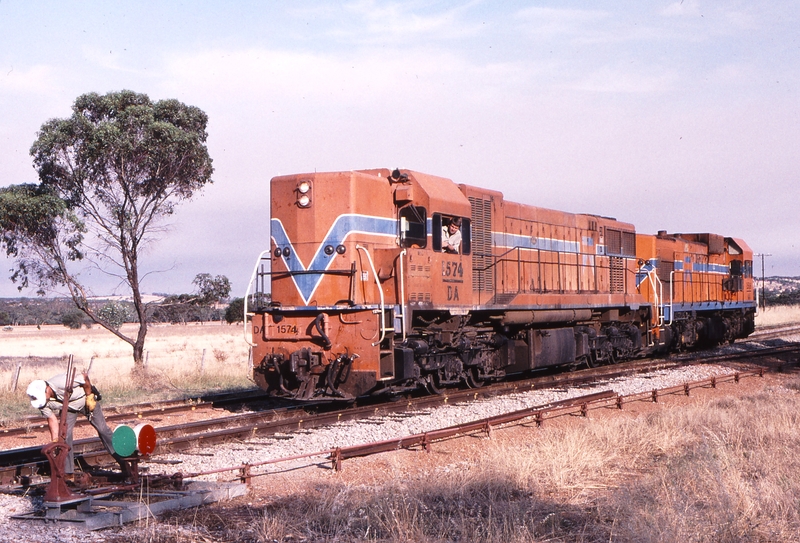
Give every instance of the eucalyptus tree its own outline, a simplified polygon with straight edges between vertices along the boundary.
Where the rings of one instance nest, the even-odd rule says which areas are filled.
[[[12,278],[23,286],[36,285],[41,293],[65,286],[75,305],[93,321],[106,328],[132,346],[135,370],[142,369],[148,314],[141,290],[143,249],[164,232],[164,219],[173,213],[177,204],[189,199],[211,181],[213,166],[206,146],[208,117],[201,109],[173,100],[151,101],[147,95],[126,90],[102,95],[90,93],[77,97],[70,118],[50,120],[43,124],[30,151],[39,177],[39,185],[17,185],[0,189],[0,244],[15,261]],[[82,281],[76,263],[85,260],[105,273],[117,277],[129,290],[139,326],[135,337],[129,337],[90,306],[88,288]]]

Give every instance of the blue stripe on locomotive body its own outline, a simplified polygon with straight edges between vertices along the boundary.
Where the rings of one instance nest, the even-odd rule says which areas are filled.
[[[524,236],[502,232],[492,232],[492,242],[495,247],[511,249],[516,248],[580,254],[580,244],[575,241],[571,241],[548,238]]]
[[[303,300],[306,305],[313,295],[326,271],[337,255],[335,251],[329,255],[325,253],[324,248],[329,245],[335,248],[343,243],[349,235],[358,233],[370,235],[385,236],[395,238],[398,234],[398,221],[392,218],[369,216],[354,214],[345,214],[339,216],[334,222],[324,239],[318,247],[310,264],[307,268],[301,261],[280,219],[271,218],[271,236],[277,247],[288,247],[290,252],[289,256],[281,256],[285,266],[292,274],[292,278]],[[310,271],[318,271],[321,273],[306,273]]]
[[[664,318],[668,321],[672,319],[671,315],[690,314],[694,312],[716,311],[727,310],[725,311],[741,309],[747,310],[756,308],[756,304],[754,300],[747,301],[725,302],[714,301],[690,303],[673,304],[671,308],[669,304],[664,304]]]
[[[689,273],[693,272],[704,273],[719,274],[728,275],[730,272],[730,268],[726,265],[707,263],[685,263],[681,261],[674,261],[674,271],[681,271]]]

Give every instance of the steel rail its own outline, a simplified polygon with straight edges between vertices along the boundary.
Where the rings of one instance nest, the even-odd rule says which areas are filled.
[[[603,391],[482,419],[433,431],[376,442],[346,447],[341,447],[297,455],[205,471],[182,474],[184,479],[189,479],[228,472],[240,472],[239,476],[230,480],[238,480],[249,484],[253,477],[270,475],[272,472],[253,473],[253,468],[304,459],[322,457],[332,462],[333,469],[340,471],[343,460],[420,446],[425,452],[430,452],[433,443],[482,431],[491,438],[492,430],[513,424],[519,424],[528,419],[533,419],[537,426],[541,426],[546,420],[568,415],[578,414],[584,417],[588,416],[588,410],[609,407],[613,400],[613,407],[623,409],[624,404],[636,401],[648,401],[657,402],[659,397],[680,392],[688,396],[692,389],[709,387],[714,388],[721,382],[739,382],[743,377],[764,375],[763,368],[758,370],[737,372],[641,393],[626,395],[618,395],[611,391]]]
[[[126,406],[120,405],[102,406],[106,421],[121,423],[138,419],[147,419],[167,414],[178,414],[183,412],[217,408],[229,405],[246,404],[251,402],[272,401],[262,389],[251,389],[233,393],[229,392],[217,394],[209,394],[194,398],[148,402]],[[48,430],[47,422],[39,415],[32,415],[23,418],[17,422],[18,426],[8,428],[0,426],[0,437],[4,437],[24,435],[37,431]],[[84,418],[77,418],[76,427],[88,426],[89,422]]]
[[[201,445],[206,445],[247,438],[256,435],[271,435],[276,433],[320,427],[344,420],[352,420],[374,415],[393,413],[503,394],[548,387],[567,386],[578,386],[599,380],[688,364],[689,361],[637,361],[589,369],[567,374],[549,375],[518,382],[505,382],[477,389],[455,391],[436,396],[427,396],[408,399],[403,402],[391,402],[317,414],[305,413],[279,420],[273,420],[279,413],[248,413],[211,420],[158,428],[159,440],[159,452],[177,452]],[[0,484],[8,484],[23,477],[40,473],[44,460],[39,446],[0,452]],[[91,438],[74,442],[75,450],[87,464],[96,466],[111,463],[111,459],[101,447],[99,439]],[[800,343],[783,347],[716,357],[711,361],[734,360],[746,356],[750,357],[797,354]],[[782,363],[777,369],[781,371]]]

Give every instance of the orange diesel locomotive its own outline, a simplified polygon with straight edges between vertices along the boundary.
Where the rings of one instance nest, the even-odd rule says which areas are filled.
[[[603,364],[659,352],[712,345],[745,337],[755,329],[751,249],[741,240],[712,234],[638,234],[632,224],[594,215],[567,213],[506,201],[500,192],[455,183],[447,179],[412,171],[381,169],[282,176],[271,179],[271,248],[260,255],[246,300],[250,325],[254,379],[273,395],[303,400],[351,399],[368,394],[394,394],[422,387],[436,394],[445,386],[463,383],[475,387],[504,376],[548,367]]]

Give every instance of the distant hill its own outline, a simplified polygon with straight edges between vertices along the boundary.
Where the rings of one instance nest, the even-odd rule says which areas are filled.
[[[790,277],[774,276],[765,278],[764,286],[766,291],[766,303],[774,305],[791,305],[800,304],[800,277]],[[759,289],[762,287],[760,279],[757,279],[756,284]]]

